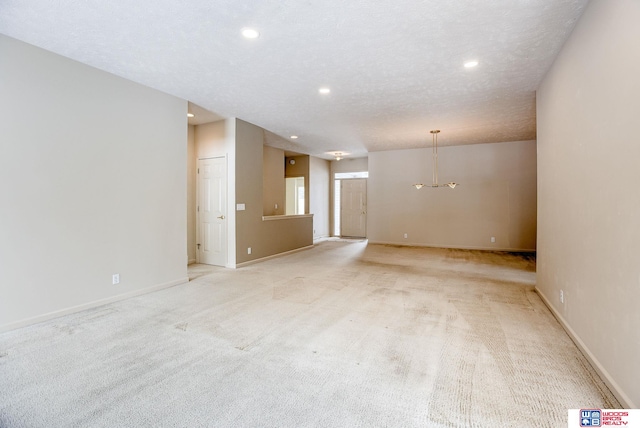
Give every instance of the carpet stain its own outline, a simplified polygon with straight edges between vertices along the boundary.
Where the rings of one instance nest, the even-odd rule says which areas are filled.
[[[76,333],[76,329],[73,326],[69,325],[56,325],[55,328],[59,331],[69,335],[72,335]]]
[[[385,288],[377,288],[372,291],[371,290],[370,296],[390,296],[395,295],[402,296],[406,296],[410,295],[410,292],[406,290],[399,289]]]
[[[307,305],[311,305],[322,297],[327,291],[327,289],[323,287],[319,287],[314,284],[310,286],[308,280],[302,277],[297,277],[282,284],[273,287],[272,299],[277,300],[284,300]]]
[[[182,331],[186,331],[187,330],[188,324],[187,322],[183,322],[176,325],[175,328]]]

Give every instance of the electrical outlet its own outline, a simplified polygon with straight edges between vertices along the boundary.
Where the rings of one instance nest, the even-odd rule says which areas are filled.
[[[407,237],[408,239],[408,235],[406,232],[404,235],[405,240]]]
[[[248,255],[252,254],[252,249],[253,248],[249,247],[247,249],[247,254],[250,254]]]
[[[560,290],[560,302],[563,303],[564,303],[564,295],[563,290]]]
[[[119,274],[115,274],[113,275],[112,276],[112,284],[115,285],[120,283],[120,278]]]
[[[491,243],[495,243],[496,242],[496,238],[495,237],[491,237]]]

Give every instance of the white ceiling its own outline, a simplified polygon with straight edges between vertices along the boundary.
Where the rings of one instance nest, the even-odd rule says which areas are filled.
[[[535,91],[589,0],[256,0],[252,1],[232,0],[56,0],[1,0],[0,5],[0,32],[18,39],[174,95],[216,113],[212,117],[237,117],[267,129],[268,144],[294,151],[322,156],[327,151],[342,151],[358,157],[372,151],[429,146],[431,139],[429,129],[440,128],[439,145],[455,145],[536,139]],[[242,27],[255,27],[262,36],[250,41],[240,35]],[[463,62],[474,59],[480,62],[474,69],[463,68]],[[330,86],[330,95],[319,95],[318,87]],[[300,137],[295,142],[288,139],[292,134]]]

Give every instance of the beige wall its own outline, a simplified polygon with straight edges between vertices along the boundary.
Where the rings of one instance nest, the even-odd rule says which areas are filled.
[[[235,196],[238,203],[245,204],[245,210],[236,212],[236,262],[239,264],[311,245],[313,241],[313,217],[297,217],[263,221],[263,154],[264,132],[262,128],[236,118],[236,181]],[[252,254],[248,254],[247,248],[252,248]]]
[[[338,172],[364,172],[368,171],[368,157],[364,157],[360,158],[346,158],[339,161],[331,160],[331,171],[332,175]]]
[[[283,150],[267,146],[263,146],[263,215],[267,216],[276,215],[285,215],[285,159]]]
[[[197,158],[200,159],[218,157],[227,155],[232,149],[235,142],[229,140],[228,123],[224,120],[220,121],[203,124],[195,126],[195,137],[197,148]]]
[[[447,147],[439,149],[439,183],[454,181],[461,184],[454,189],[444,188],[424,188],[418,191],[411,185],[418,182],[430,184],[432,180],[432,164],[431,149],[420,149],[374,152],[369,154],[368,205],[368,237],[371,242],[463,248],[512,250],[535,250],[536,243],[536,141],[515,142]],[[491,242],[491,236],[496,238],[495,244]]]
[[[640,58],[638,47],[640,36],[640,2],[632,0],[594,0],[590,4],[538,90],[538,177],[539,181],[538,246],[538,289],[579,344],[627,407],[640,407],[640,311],[637,306],[640,301],[640,146],[638,142],[638,116],[640,112]],[[564,291],[564,304],[559,301],[560,290]]]
[[[314,157],[310,157],[309,162],[309,205],[310,213],[314,214],[313,221],[313,235],[314,239],[330,236],[330,228],[329,230],[330,218],[329,204],[330,196],[330,162],[326,160]]]
[[[0,35],[0,146],[0,226],[0,331],[155,289],[187,281],[187,120],[187,102],[4,36]],[[112,274],[120,273],[120,284],[112,286]]]
[[[187,255],[189,264],[196,262],[196,158],[195,126],[189,124],[188,128],[187,147]]]

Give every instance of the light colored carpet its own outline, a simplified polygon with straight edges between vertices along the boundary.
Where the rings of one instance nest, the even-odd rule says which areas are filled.
[[[365,242],[327,241],[301,252],[235,270],[199,265],[190,268],[192,282],[0,335],[0,427],[30,427],[352,427],[566,427],[567,408],[620,408],[617,402],[532,289],[535,282],[535,261],[530,257],[501,253],[369,245]]]

